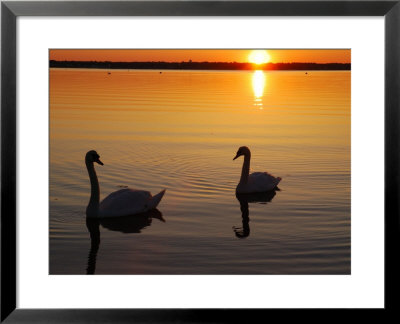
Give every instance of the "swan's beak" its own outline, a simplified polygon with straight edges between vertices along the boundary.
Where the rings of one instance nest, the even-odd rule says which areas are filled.
[[[103,162],[99,161],[101,160],[99,158],[96,162],[101,165],[103,166],[104,165]]]
[[[237,159],[240,155],[238,153],[233,159],[233,160]]]

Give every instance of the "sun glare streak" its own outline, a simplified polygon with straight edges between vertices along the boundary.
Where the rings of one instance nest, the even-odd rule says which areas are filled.
[[[262,97],[263,97],[265,85],[266,83],[266,77],[264,72],[260,70],[258,70],[253,73],[252,80],[253,90],[255,98],[254,105],[260,108],[261,109],[263,109]]]

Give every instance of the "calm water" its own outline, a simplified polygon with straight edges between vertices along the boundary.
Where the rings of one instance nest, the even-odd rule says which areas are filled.
[[[110,75],[106,70],[50,69],[50,274],[84,274],[88,272],[99,274],[350,274],[350,121],[351,105],[350,72],[302,72],[194,71],[112,70]],[[86,224],[85,210],[90,194],[90,184],[84,161],[85,153],[93,148],[98,151],[105,166],[96,165],[101,191],[101,199],[111,192],[127,186],[151,191],[154,195],[166,187],[166,193],[156,212],[146,218],[133,217]],[[269,196],[253,197],[256,202],[240,201],[235,197],[235,188],[239,180],[243,158],[232,161],[238,146],[247,145],[252,150],[251,171],[266,171],[283,178],[279,186],[281,190]]]

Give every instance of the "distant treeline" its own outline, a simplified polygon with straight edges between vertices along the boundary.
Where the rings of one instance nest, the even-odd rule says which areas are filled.
[[[257,66],[251,63],[223,62],[194,62],[190,61],[186,62],[109,62],[105,61],[101,62],[95,61],[60,61],[50,60],[50,68],[85,68],[108,69],[154,69],[195,70],[277,70],[351,70],[351,63],[327,63],[323,64],[317,63],[269,63]]]

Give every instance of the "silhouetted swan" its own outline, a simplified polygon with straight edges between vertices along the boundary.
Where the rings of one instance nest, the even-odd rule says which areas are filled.
[[[87,217],[97,217],[101,218],[106,217],[115,217],[133,215],[146,212],[156,208],[165,193],[165,189],[153,197],[150,192],[141,190],[130,189],[128,188],[119,190],[110,194],[100,203],[100,192],[98,180],[94,166],[94,162],[103,165],[99,158],[100,158],[96,151],[92,150],[86,153],[85,161],[90,178],[91,188],[91,194],[89,203],[86,210]]]
[[[245,146],[241,146],[238,150],[236,155],[233,160],[237,159],[239,156],[244,155],[244,161],[240,181],[236,189],[236,193],[251,193],[264,192],[272,190],[276,188],[281,179],[280,177],[275,178],[275,177],[266,172],[255,172],[249,175],[250,165],[250,160],[251,154],[249,148]]]

